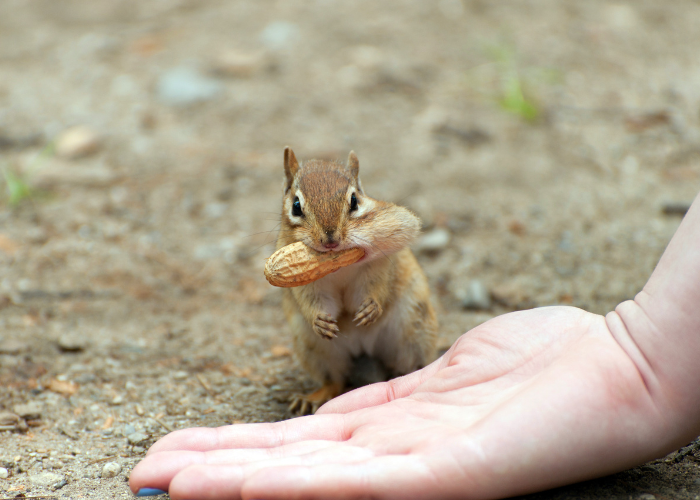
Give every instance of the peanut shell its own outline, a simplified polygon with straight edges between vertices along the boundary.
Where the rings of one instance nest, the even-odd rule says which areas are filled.
[[[305,285],[315,281],[341,268],[352,264],[360,260],[364,255],[364,250],[360,248],[353,248],[336,252],[318,252],[301,242],[297,242],[278,249],[266,262],[264,272],[269,283],[278,287],[293,287]]]

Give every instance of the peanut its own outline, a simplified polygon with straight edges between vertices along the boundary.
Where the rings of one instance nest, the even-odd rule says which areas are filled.
[[[360,248],[353,248],[336,252],[317,252],[300,241],[280,248],[271,257],[267,259],[264,272],[268,282],[274,286],[283,287],[293,287],[305,285],[315,281],[341,268],[355,263],[364,256],[364,250]]]

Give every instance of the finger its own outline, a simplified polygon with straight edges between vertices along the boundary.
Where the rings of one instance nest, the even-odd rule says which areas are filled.
[[[329,463],[346,466],[367,461],[373,457],[373,453],[365,448],[336,444],[331,447],[317,452],[296,456],[290,456],[273,460],[258,461],[240,465],[230,464],[199,464],[188,467],[177,474],[170,482],[167,490],[173,500],[182,499],[220,499],[239,498],[243,484],[247,479],[264,470],[275,470],[292,467],[300,467],[319,466]]]
[[[243,448],[266,448],[279,446],[304,440],[321,440],[342,441],[347,438],[346,420],[337,415],[314,416],[316,415],[292,419],[275,423],[247,424],[240,424],[225,426],[217,428],[194,428],[175,431],[165,436],[158,441],[149,449],[148,454],[170,450],[185,450],[202,451],[218,449]]]
[[[129,482],[132,490],[136,492],[140,489],[145,487],[166,490],[173,477],[182,470],[190,466],[201,464],[214,465],[218,464],[241,465],[259,461],[282,459],[289,457],[314,453],[336,446],[338,442],[330,441],[305,441],[275,448],[222,450],[214,450],[206,452],[194,451],[165,451],[151,454],[139,463],[132,471]]]
[[[279,467],[262,469],[243,481],[241,493],[244,498],[263,498],[272,500],[291,499],[313,499],[400,498],[442,498],[445,492],[443,484],[420,459],[414,456],[383,456],[353,464],[325,464],[313,466]]]
[[[324,405],[316,412],[317,417],[326,414],[338,414],[347,413],[361,409],[380,405],[409,395],[423,382],[434,375],[441,367],[442,357],[426,367],[413,373],[384,382],[372,384],[352,391],[333,399]]]

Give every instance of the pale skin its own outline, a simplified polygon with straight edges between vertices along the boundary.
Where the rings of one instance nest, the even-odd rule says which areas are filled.
[[[604,317],[569,307],[542,308],[502,315],[464,334],[444,356],[422,370],[403,377],[350,392],[327,403],[314,415],[271,424],[251,424],[177,431],[157,441],[129,477],[133,492],[146,487],[167,490],[173,499],[219,499],[394,498],[398,499],[495,498],[541,490],[615,472],[663,455],[689,442],[700,433],[700,300],[700,199],[696,199],[643,291]]]

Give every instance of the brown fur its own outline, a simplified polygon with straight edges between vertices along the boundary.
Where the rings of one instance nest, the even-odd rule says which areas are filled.
[[[361,247],[367,252],[364,260],[329,275],[313,283],[284,291],[283,308],[295,339],[295,351],[300,361],[310,374],[320,382],[342,388],[348,377],[353,357],[364,354],[379,358],[393,376],[408,373],[431,362],[435,355],[437,323],[426,278],[408,246],[420,232],[420,220],[404,207],[373,199],[365,195],[359,179],[359,163],[354,153],[350,153],[347,166],[336,162],[311,160],[299,165],[292,151],[288,147],[285,151],[286,185],[277,248],[299,241],[321,251],[329,250],[325,245],[339,243],[337,249]],[[303,218],[290,214],[292,204],[297,196],[303,205]],[[357,212],[350,212],[350,195],[354,191],[358,203]]]

